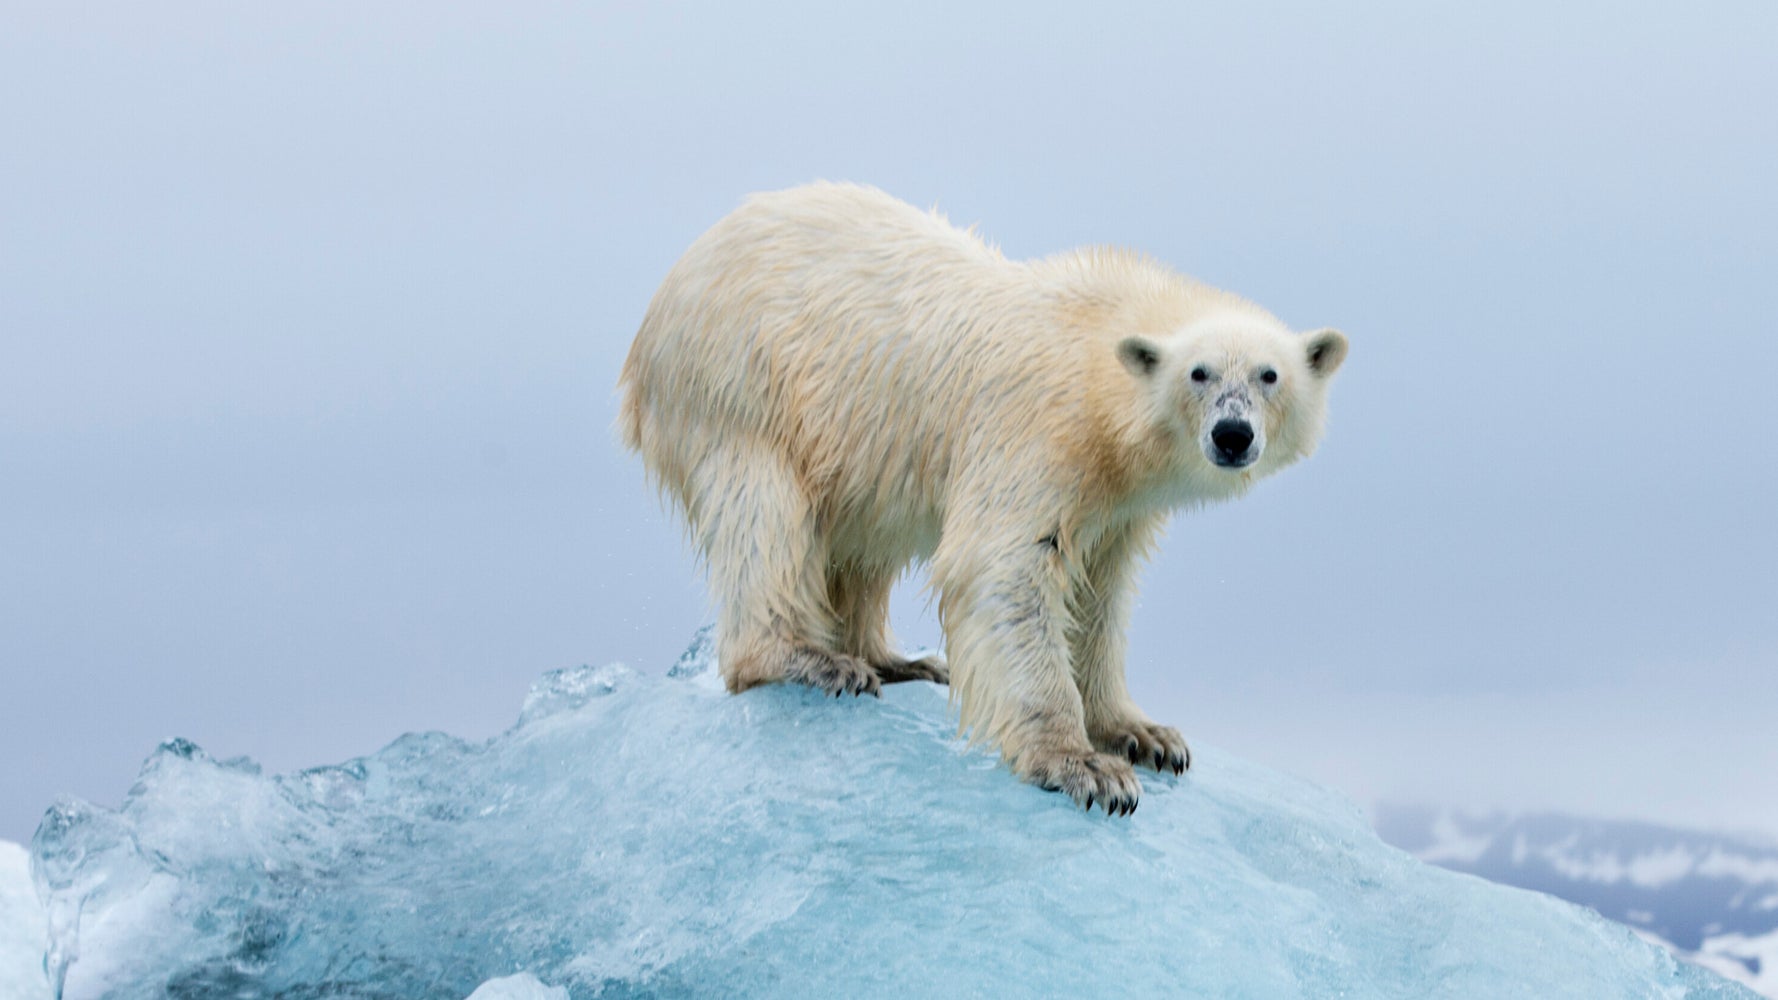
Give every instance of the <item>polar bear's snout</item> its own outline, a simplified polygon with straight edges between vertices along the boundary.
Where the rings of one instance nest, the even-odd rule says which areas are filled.
[[[1225,419],[1216,422],[1210,434],[1213,451],[1209,457],[1217,465],[1229,468],[1243,468],[1258,459],[1258,448],[1254,447],[1256,436],[1252,424],[1244,419]]]
[[[1209,462],[1215,466],[1233,471],[1245,470],[1259,460],[1267,444],[1263,421],[1265,411],[1255,405],[1243,382],[1235,381],[1215,401],[1205,419],[1208,429],[1202,440],[1202,450]]]

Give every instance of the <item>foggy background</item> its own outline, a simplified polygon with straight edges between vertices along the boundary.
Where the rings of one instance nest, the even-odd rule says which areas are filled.
[[[819,178],[864,181],[981,230],[1016,258],[1097,242],[1133,247],[1259,301],[1298,329],[1333,324],[1353,338],[1321,453],[1234,505],[1179,516],[1145,577],[1128,664],[1137,700],[1186,736],[1335,785],[1353,796],[1566,811],[1778,833],[1778,406],[1771,389],[1778,366],[1778,6],[1495,3],[1473,11],[1422,6],[893,4],[871,13],[828,5],[300,4],[4,5],[0,26],[0,837],[24,840],[59,793],[116,804],[154,743],[175,734],[280,771],[363,755],[412,728],[485,738],[513,723],[528,683],[548,668],[619,660],[658,673],[709,614],[690,554],[611,431],[618,367],[655,286],[687,244],[750,193]],[[937,642],[915,573],[897,601],[904,642]]]

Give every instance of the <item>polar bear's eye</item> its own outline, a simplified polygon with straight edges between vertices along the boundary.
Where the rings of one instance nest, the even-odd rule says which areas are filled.
[[[1208,372],[1204,367],[1200,366],[1194,368],[1190,373],[1191,380],[1195,382],[1202,383],[1208,381]]]
[[[1271,369],[1266,369],[1260,374],[1260,379],[1263,383],[1268,385],[1275,384],[1278,380],[1278,375],[1276,371]]]

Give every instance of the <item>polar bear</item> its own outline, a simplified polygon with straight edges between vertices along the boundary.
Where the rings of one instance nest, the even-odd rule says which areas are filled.
[[[1013,262],[973,234],[867,186],[821,183],[753,197],[701,236],[672,269],[651,303],[622,370],[620,434],[685,517],[720,609],[717,635],[722,673],[730,691],[790,681],[838,694],[879,693],[880,685],[920,678],[950,684],[963,730],[995,747],[1021,778],[1113,814],[1135,809],[1141,790],[1131,764],[1182,773],[1191,756],[1178,731],[1151,721],[1126,691],[1123,657],[1136,570],[1172,510],[1240,496],[1256,481],[1311,453],[1321,436],[1328,384],[1348,352],[1347,338],[1332,329],[1296,335],[1264,309],[1125,251],[1090,249]],[[946,660],[903,658],[886,624],[891,583],[914,561],[927,562],[944,632]]]

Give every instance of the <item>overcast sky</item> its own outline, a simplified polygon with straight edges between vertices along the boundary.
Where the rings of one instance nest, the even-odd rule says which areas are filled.
[[[1778,8],[1766,2],[1677,4],[1079,5],[896,3],[864,14],[841,5],[262,4],[7,4],[0,39],[0,804],[0,838],[25,839],[58,793],[118,803],[154,742],[176,735],[283,770],[362,755],[411,728],[486,737],[513,722],[528,682],[548,668],[616,660],[663,670],[708,613],[692,559],[611,432],[616,371],[655,286],[685,246],[750,192],[821,178],[866,181],[980,229],[1018,258],[1096,242],[1134,247],[1260,301],[1296,327],[1339,326],[1353,339],[1321,453],[1232,506],[1179,516],[1146,576],[1128,666],[1140,702],[1194,739],[1374,797],[1585,812],[1778,833],[1778,193]],[[936,642],[914,576],[898,603],[904,639]]]

